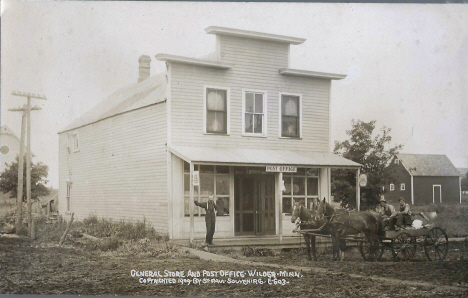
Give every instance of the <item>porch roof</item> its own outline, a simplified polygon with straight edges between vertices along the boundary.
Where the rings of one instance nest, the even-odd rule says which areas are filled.
[[[169,146],[168,150],[188,162],[239,165],[280,165],[303,166],[335,167],[340,168],[360,168],[360,164],[331,153],[291,150],[252,149],[239,148],[219,147]]]

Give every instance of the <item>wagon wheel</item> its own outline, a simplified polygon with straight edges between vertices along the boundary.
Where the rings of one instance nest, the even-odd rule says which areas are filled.
[[[416,238],[407,233],[403,232],[392,239],[392,255],[395,260],[404,261],[408,261],[413,259],[415,255],[416,251]]]
[[[448,238],[446,233],[442,229],[438,227],[433,227],[429,232],[424,241],[424,249],[427,259],[431,261],[441,261],[445,259],[447,255],[448,251]]]
[[[369,241],[366,239],[362,239],[364,240],[360,242],[359,248],[361,255],[365,261],[370,261],[381,260],[384,252],[385,248],[384,244],[380,238],[379,241],[379,245],[378,250],[376,254],[371,254],[370,245]]]

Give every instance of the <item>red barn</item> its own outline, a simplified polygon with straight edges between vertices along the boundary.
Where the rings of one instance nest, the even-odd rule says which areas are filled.
[[[387,169],[392,174],[393,178],[390,183],[385,186],[385,197],[387,201],[397,202],[400,197],[405,198],[406,202],[416,205],[424,205],[434,203],[448,203],[452,204],[461,203],[461,193],[460,176],[458,171],[446,155],[408,154],[396,154],[391,161]]]

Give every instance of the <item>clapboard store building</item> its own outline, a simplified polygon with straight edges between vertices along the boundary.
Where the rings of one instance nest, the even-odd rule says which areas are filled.
[[[218,208],[216,238],[271,235],[280,237],[292,234],[293,226],[289,220],[292,203],[301,200],[309,206],[318,198],[330,199],[330,168],[355,169],[358,174],[360,165],[330,153],[330,105],[331,81],[345,78],[345,75],[289,68],[290,46],[302,44],[306,39],[220,27],[208,27],[205,32],[216,36],[216,51],[202,59],[164,54],[157,54],[155,59],[166,62],[167,72],[151,76],[149,66],[151,57],[143,56],[139,59],[140,76],[137,83],[121,89],[59,133],[60,137],[60,213],[74,213],[77,218],[83,218],[93,213],[100,217],[131,220],[146,220],[157,229],[168,233],[171,239],[186,239],[203,238],[205,233],[204,210],[193,205],[195,200],[203,202],[213,195]]]

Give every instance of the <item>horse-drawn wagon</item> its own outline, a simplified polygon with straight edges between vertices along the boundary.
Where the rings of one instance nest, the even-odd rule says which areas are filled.
[[[310,249],[316,260],[315,243],[315,237],[322,237],[332,238],[333,248],[333,259],[342,258],[346,241],[356,243],[364,260],[369,261],[380,260],[386,250],[390,250],[394,259],[398,261],[408,261],[414,259],[418,246],[423,246],[427,259],[433,261],[444,260],[448,252],[448,237],[444,230],[431,224],[422,225],[414,225],[406,229],[385,231],[382,222],[377,213],[369,212],[354,212],[346,211],[338,212],[327,203],[323,203],[321,208],[317,209],[315,214],[311,214],[305,206],[298,204],[294,206],[292,220],[298,224],[294,232],[303,235],[306,243],[309,259],[311,259]],[[421,213],[424,218],[429,219]]]
[[[380,239],[378,254],[376,259],[380,260],[386,250],[390,250],[394,259],[398,261],[408,261],[414,259],[418,246],[422,246],[426,256],[429,261],[440,261],[446,258],[448,251],[448,237],[446,233],[442,228],[430,225],[426,225],[417,229],[409,227],[410,228],[397,231],[393,230],[389,231],[385,231],[385,236]],[[372,259],[370,252],[370,246],[363,237],[359,244],[361,255],[366,260]]]

